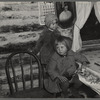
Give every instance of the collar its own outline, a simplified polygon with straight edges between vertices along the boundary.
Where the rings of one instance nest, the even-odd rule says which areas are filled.
[[[66,55],[60,55],[60,56],[65,58],[66,57],[68,56],[68,52]]]

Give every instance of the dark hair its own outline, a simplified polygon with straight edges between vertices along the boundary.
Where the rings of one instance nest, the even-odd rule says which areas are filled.
[[[58,42],[64,43],[68,50],[70,50],[72,46],[72,39],[68,37],[62,36],[58,36],[60,37],[56,38],[54,46],[55,49],[57,47],[55,46],[59,43]]]

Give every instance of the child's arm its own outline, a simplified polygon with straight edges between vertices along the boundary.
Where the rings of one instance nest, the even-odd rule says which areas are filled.
[[[57,64],[57,62],[53,59],[51,59],[47,67],[48,74],[49,74],[52,80],[55,80],[57,78],[62,82],[66,82],[64,81],[69,80],[67,78],[61,75],[60,74],[57,70],[56,68]]]
[[[60,76],[60,74],[58,73],[56,69],[57,63],[54,59],[51,59],[49,63],[48,62],[47,71],[51,78],[53,80]]]
[[[35,48],[33,48],[32,52],[35,54],[37,54],[40,50],[44,42],[44,37],[45,37],[44,33],[41,33],[41,35],[38,40],[36,44]]]
[[[74,52],[74,56],[76,61],[81,63],[82,65],[80,67],[80,64],[78,70],[80,70],[81,71],[83,67],[84,69],[89,66],[87,65],[90,64],[90,63],[86,57],[80,53],[78,53]]]
[[[86,57],[80,53],[76,53],[75,51],[74,56],[76,61],[79,62],[84,65],[90,64],[90,63]]]

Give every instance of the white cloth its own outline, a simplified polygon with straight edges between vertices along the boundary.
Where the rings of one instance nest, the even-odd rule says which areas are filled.
[[[77,1],[76,4],[76,14],[77,18],[74,26],[73,37],[73,39],[72,50],[76,52],[77,51],[81,49],[82,47],[82,42],[80,34],[80,29],[83,27],[89,16],[93,5],[92,3],[87,1],[88,2],[83,2],[79,1],[81,2]]]
[[[99,69],[100,69],[100,66],[94,65],[94,64],[90,64],[90,65],[88,65],[89,67],[86,66],[86,70],[84,75],[78,74],[79,78],[79,80],[92,89],[100,95],[100,80],[97,79],[97,77],[100,79],[100,70]],[[87,73],[87,75],[86,75],[86,71],[92,74],[89,74]],[[81,64],[78,65],[81,67]],[[83,69],[83,73],[84,73],[84,69]],[[98,80],[98,82],[97,81]],[[96,78],[95,77],[96,77]],[[97,80],[96,79],[97,79]]]
[[[77,76],[79,76],[79,80],[84,83],[84,84],[88,86],[100,95],[100,83],[96,84],[98,83],[91,83],[88,81],[86,81],[86,79],[80,75]]]
[[[95,14],[99,22],[100,22],[100,1],[94,3]]]

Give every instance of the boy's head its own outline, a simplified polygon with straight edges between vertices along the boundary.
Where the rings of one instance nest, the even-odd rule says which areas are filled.
[[[45,25],[52,30],[55,30],[56,29],[58,25],[57,24],[58,19],[56,15],[51,13],[50,13],[46,15],[45,20]]]
[[[72,44],[72,40],[68,37],[63,36],[59,36],[55,41],[55,48],[58,54],[63,55],[63,56],[67,54],[67,53],[71,48]]]

